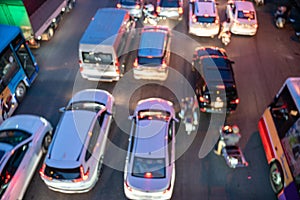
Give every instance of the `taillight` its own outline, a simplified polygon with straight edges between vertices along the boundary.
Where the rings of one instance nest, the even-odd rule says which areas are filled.
[[[80,70],[81,73],[83,71],[83,67],[80,67],[79,71]]]
[[[178,9],[179,14],[183,14],[183,9],[184,8],[180,7]]]
[[[115,63],[116,71],[119,75],[120,71],[120,64],[117,59]]]
[[[158,13],[160,13],[161,9],[161,7],[159,6],[157,6],[156,11]]]
[[[193,14],[192,19],[193,23],[197,22],[196,16],[194,15]]]
[[[46,176],[44,172],[45,172],[46,164],[44,163],[41,168],[39,172],[39,173],[42,178],[45,178],[49,180],[52,180],[52,177]]]
[[[133,65],[136,69],[138,66],[138,62],[137,58],[136,58],[133,64]]]
[[[86,173],[84,173],[84,169],[82,165],[80,167],[80,178],[72,180],[74,181],[72,182],[79,182],[87,180],[89,176],[89,168]]]
[[[135,7],[136,9],[140,9],[140,5],[136,5]]]
[[[201,102],[209,103],[209,100],[208,99],[203,97],[204,96],[200,96],[199,99],[200,103]]]
[[[130,191],[132,191],[132,189],[127,182],[127,180],[124,181],[126,188]]]
[[[79,60],[79,64],[82,64],[82,60]]]
[[[121,4],[119,2],[117,5],[117,8],[121,8]]]
[[[231,101],[230,103],[233,104],[239,104],[239,98],[236,99]]]

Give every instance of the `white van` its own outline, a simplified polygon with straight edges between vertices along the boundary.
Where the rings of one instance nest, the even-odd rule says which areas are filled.
[[[83,78],[96,81],[117,81],[123,75],[125,66],[121,65],[120,59],[124,53],[124,49],[128,40],[127,38],[131,30],[135,25],[134,20],[131,19],[128,11],[122,9],[112,8],[102,8],[98,10],[88,26],[81,39],[79,45],[79,58],[80,72]]]

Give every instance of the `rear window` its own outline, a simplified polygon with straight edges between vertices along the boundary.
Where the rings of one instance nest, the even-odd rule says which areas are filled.
[[[80,168],[66,169],[62,169],[46,166],[45,171],[45,175],[52,178],[57,179],[71,180],[81,178],[80,172]]]
[[[255,13],[254,11],[240,10],[238,12],[238,17],[239,19],[243,19],[254,20],[255,18]]]
[[[83,60],[84,63],[99,64],[111,64],[113,63],[112,54],[104,53],[98,52],[100,53],[90,52],[82,52],[82,56]]]
[[[148,119],[152,120],[155,120],[168,121],[170,117],[170,113],[166,111],[150,109],[146,110],[142,110],[138,112],[138,119],[141,120],[145,120],[143,119],[150,120]]]
[[[121,0],[120,3],[127,6],[132,6],[138,4],[140,4],[140,0]]]
[[[160,57],[152,57],[148,56],[150,57],[138,57],[138,64],[147,66],[160,65],[162,64],[163,59]]]
[[[164,178],[166,177],[165,160],[164,158],[157,158],[153,159],[148,158],[136,157],[134,159],[133,166],[133,170],[132,175],[137,177],[152,178]]]
[[[214,23],[216,18],[217,17],[202,16],[196,16],[196,18],[197,22],[202,23]]]
[[[161,0],[160,5],[162,7],[179,7],[179,1],[177,0]]]

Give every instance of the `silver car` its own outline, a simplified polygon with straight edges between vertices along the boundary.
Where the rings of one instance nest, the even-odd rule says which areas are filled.
[[[47,150],[52,138],[52,125],[45,119],[41,117],[32,115],[26,115],[16,115],[5,120],[0,127],[0,171],[1,175],[0,184],[0,198],[3,200],[11,200],[22,199],[30,182],[32,177],[34,174],[42,156]]]
[[[163,19],[171,19],[182,20],[183,14],[183,0],[157,0],[156,12],[157,12],[159,17]]]
[[[124,171],[124,191],[127,198],[132,199],[170,199],[172,195],[175,181],[175,122],[178,121],[175,117],[175,111],[171,102],[160,98],[150,98],[139,101],[133,115],[129,117],[132,121],[132,125],[129,140],[129,142]]]
[[[129,14],[136,19],[138,19],[142,17],[143,1],[144,0],[119,0],[119,2],[117,4],[117,8],[121,8],[129,11]]]
[[[72,97],[66,107],[59,109],[63,113],[55,131],[53,141],[45,158],[44,162],[40,171],[40,175],[42,179],[50,189],[65,193],[81,193],[86,192],[92,189],[96,183],[100,174],[103,162],[107,139],[108,134],[112,120],[112,115],[114,103],[114,98],[109,92],[97,89],[87,89],[78,92]]]

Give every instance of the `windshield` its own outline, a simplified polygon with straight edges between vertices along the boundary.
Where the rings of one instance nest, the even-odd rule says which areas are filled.
[[[21,142],[25,140],[31,136],[31,135],[25,132],[24,132],[17,130],[8,130],[0,132],[0,143],[6,143],[11,145],[14,146],[18,145]]]
[[[168,121],[170,117],[170,113],[166,111],[150,109],[148,110],[142,110],[138,112],[138,119],[141,120],[155,120]]]
[[[239,19],[243,19],[254,20],[255,18],[255,13],[254,11],[240,10],[238,12],[238,17]]]
[[[165,163],[165,159],[163,158],[154,158],[156,159],[149,158],[135,157],[134,160],[133,166],[133,170],[132,175],[137,177],[154,178],[163,178],[166,176]]]
[[[109,65],[113,63],[112,56],[113,55],[108,53],[104,53],[98,52],[99,53],[93,52],[82,52],[82,56],[83,60],[84,63],[99,64],[109,64]]]

